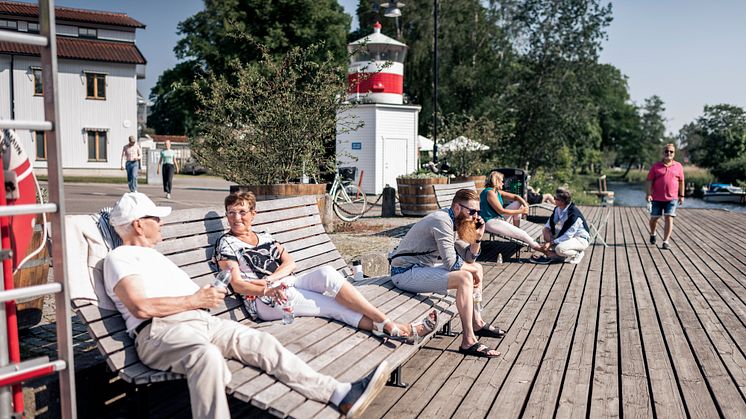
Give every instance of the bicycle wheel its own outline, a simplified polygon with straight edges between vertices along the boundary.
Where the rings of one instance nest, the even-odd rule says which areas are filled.
[[[365,211],[367,204],[366,195],[357,185],[351,184],[342,187],[335,192],[333,199],[333,210],[338,217],[344,221],[351,222],[360,218]]]

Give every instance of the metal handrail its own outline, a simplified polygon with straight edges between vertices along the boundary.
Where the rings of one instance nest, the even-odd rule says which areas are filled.
[[[5,291],[0,291],[0,303],[25,298],[30,298],[42,296],[48,294],[53,294],[62,291],[62,284],[55,282],[51,283],[31,286]]]
[[[51,121],[37,121],[15,120],[0,120],[0,129],[32,130],[35,131],[50,131],[53,129],[54,125]]]
[[[8,206],[4,207],[0,207],[0,217],[5,216],[10,216],[32,214],[53,213],[57,212],[58,208],[57,204],[51,203],[44,204],[31,204]]]
[[[67,363],[61,359],[29,367],[24,367],[19,363],[19,369],[15,371],[0,374],[0,386],[5,386],[15,384],[35,378],[47,375],[58,371],[67,370]]]
[[[12,31],[4,31],[0,31],[0,41],[10,42],[45,47],[48,45],[48,41],[47,37],[39,35]]]

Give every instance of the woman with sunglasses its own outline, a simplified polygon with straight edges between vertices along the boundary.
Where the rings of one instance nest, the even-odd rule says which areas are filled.
[[[437,311],[433,310],[421,322],[409,324],[395,323],[369,302],[334,268],[327,266],[294,277],[295,262],[282,245],[266,232],[253,232],[252,223],[256,214],[256,199],[252,192],[238,192],[226,197],[224,203],[230,231],[219,238],[215,245],[214,258],[221,269],[231,269],[231,286],[234,291],[245,296],[245,305],[251,317],[263,320],[277,320],[283,317],[282,304],[289,303],[296,316],[309,316],[331,318],[361,329],[372,331],[374,335],[403,341],[413,344],[435,331],[437,324]]]
[[[486,184],[486,188],[480,193],[480,205],[481,209],[480,214],[486,223],[485,231],[495,234],[515,239],[528,244],[531,249],[538,252],[542,249],[541,245],[526,232],[519,227],[521,216],[528,213],[528,203],[521,197],[503,190],[504,175],[500,172],[496,171],[492,171],[489,175]],[[514,201],[505,207],[503,199],[504,198]]]

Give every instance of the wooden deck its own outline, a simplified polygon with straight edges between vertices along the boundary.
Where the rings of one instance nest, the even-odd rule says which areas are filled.
[[[507,258],[503,264],[494,263],[497,251],[515,250],[512,244],[488,243],[483,254],[486,277],[484,317],[509,330],[504,339],[482,339],[502,352],[502,357],[490,360],[461,356],[457,351],[460,338],[435,337],[404,365],[403,376],[408,388],[386,387],[366,412],[364,418],[464,417],[491,418],[538,417],[593,418],[621,416],[671,418],[746,417],[746,214],[709,210],[679,209],[670,252],[658,247],[647,245],[647,218],[643,208],[582,208],[588,219],[597,222],[605,211],[612,211],[601,233],[610,247],[590,246],[581,264],[540,266]],[[184,381],[152,384],[142,407],[152,417],[189,417],[189,404]],[[91,387],[82,386],[78,403],[81,417],[119,417],[132,408],[132,399],[118,396],[94,408],[80,409],[91,397]],[[306,359],[319,366],[325,358],[345,355],[325,353],[322,347],[325,329],[343,326],[318,320],[318,328],[296,338],[298,344],[307,344]],[[232,417],[267,417],[267,413],[231,397]],[[363,355],[366,348],[359,349],[350,363],[374,362]],[[374,301],[389,310],[397,301]],[[351,340],[359,335],[350,329]]]
[[[436,337],[404,366],[404,380],[410,385],[406,390],[387,386],[366,412],[365,418],[454,417],[533,417],[590,418],[619,416],[673,418],[746,417],[746,214],[707,210],[681,209],[676,219],[671,251],[660,250],[662,224],[658,246],[648,245],[647,218],[643,208],[583,208],[588,219],[599,220],[603,210],[611,212],[602,234],[609,246],[590,246],[581,264],[541,266],[509,260],[502,264],[493,264],[498,247],[485,248],[485,318],[509,330],[503,339],[482,339],[502,352],[502,357],[490,360],[463,356],[456,352],[461,338]]]

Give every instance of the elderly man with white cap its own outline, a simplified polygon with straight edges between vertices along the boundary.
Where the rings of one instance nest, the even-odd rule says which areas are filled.
[[[230,414],[224,389],[232,377],[224,358],[231,358],[264,370],[309,399],[332,404],[349,417],[356,417],[366,408],[385,383],[387,366],[385,361],[366,377],[353,383],[344,383],[315,371],[299,358],[285,348],[272,336],[232,321],[214,317],[203,309],[216,308],[223,300],[226,290],[208,284],[200,288],[188,275],[154,248],[161,239],[161,218],[169,215],[172,208],[156,206],[145,194],[134,192],[123,195],[111,212],[109,220],[124,242],[105,258],[104,279],[106,290],[125,320],[128,332],[135,340],[135,347],[142,362],[155,369],[172,371],[186,375],[189,389],[192,413],[195,418],[229,418]]]

